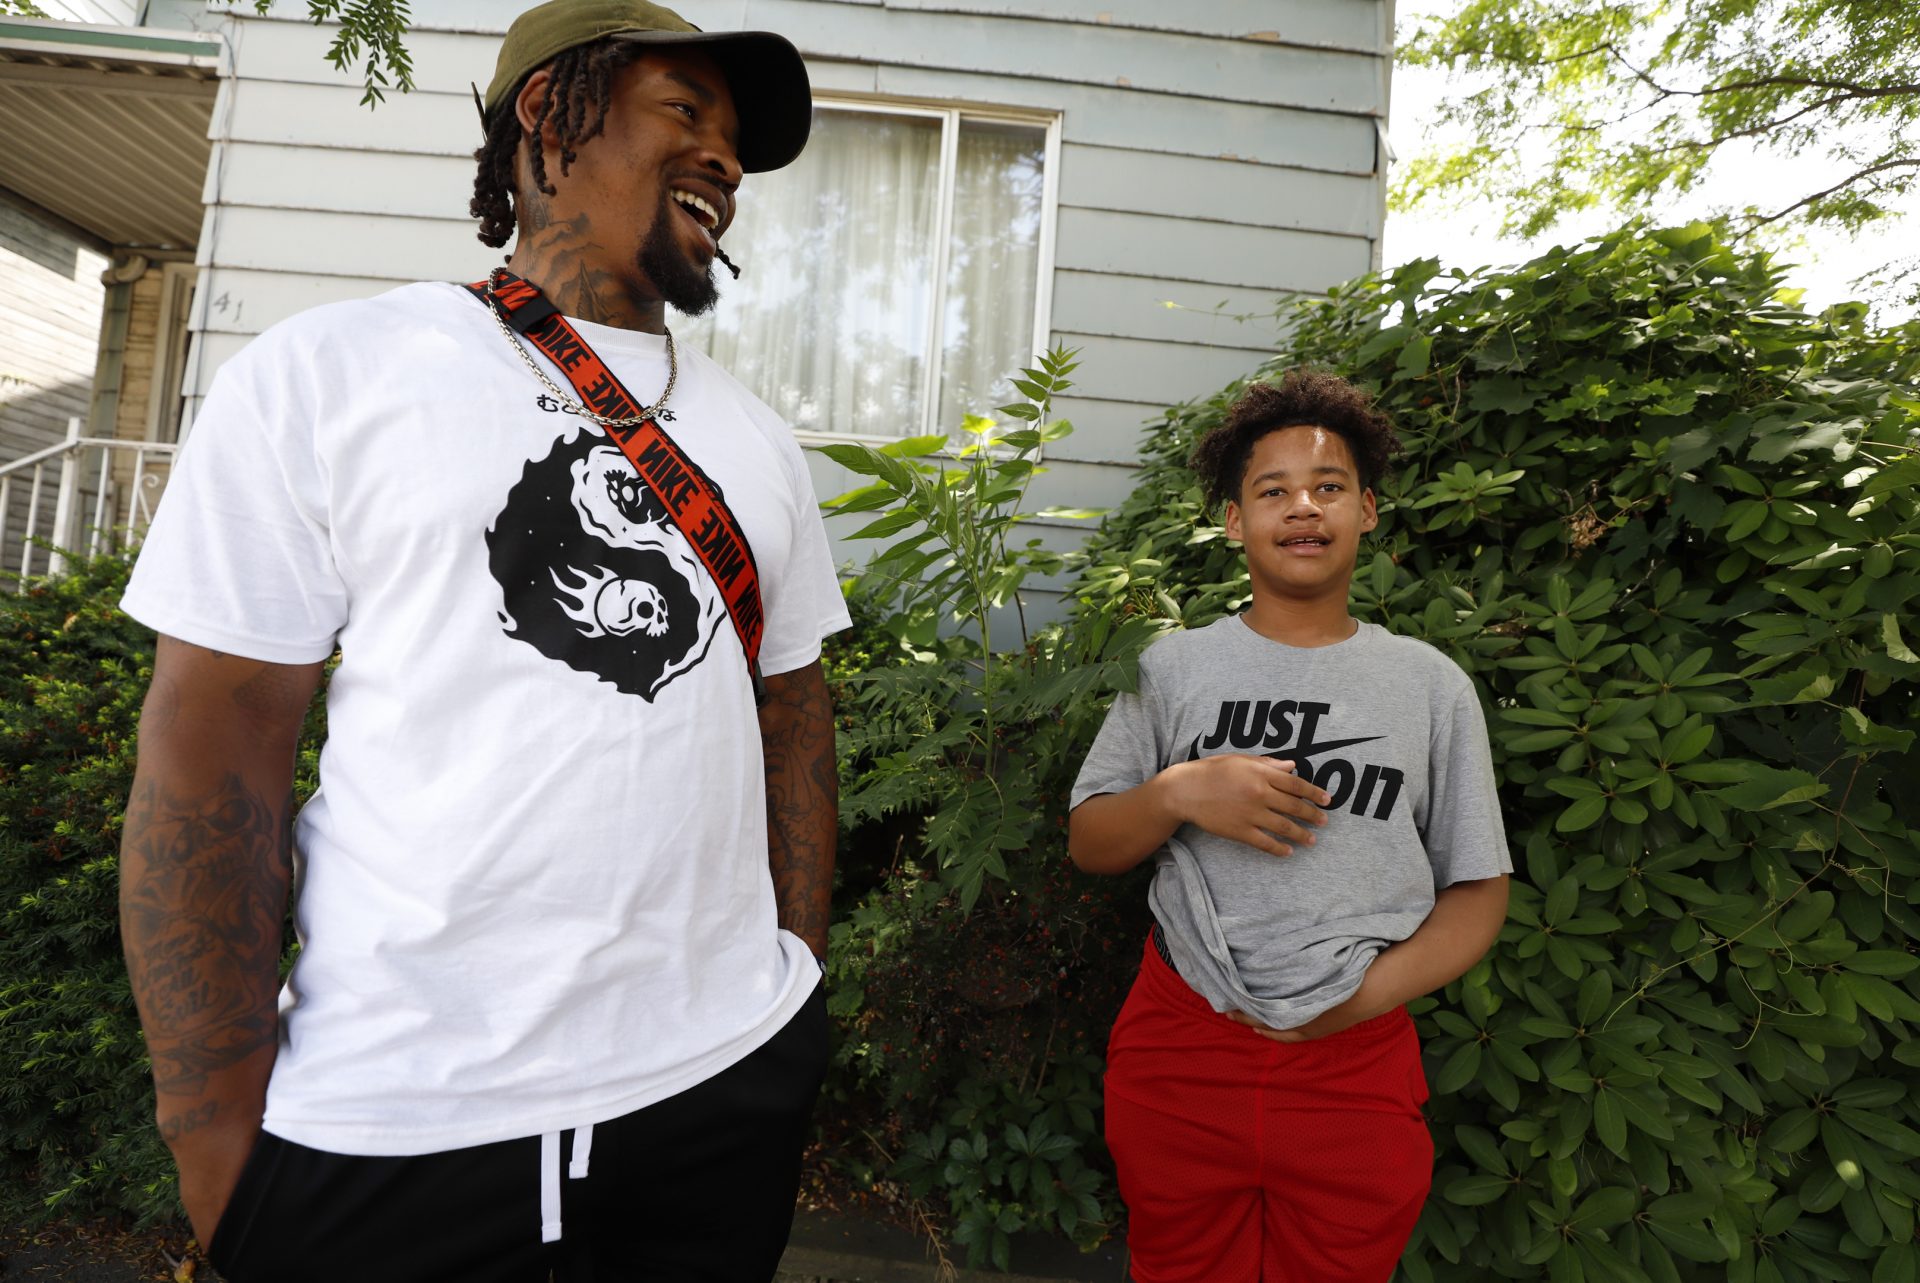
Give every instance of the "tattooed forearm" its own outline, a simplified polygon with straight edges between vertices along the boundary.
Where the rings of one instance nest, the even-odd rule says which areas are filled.
[[[837,779],[831,703],[821,667],[817,665],[767,678],[768,704],[760,711],[766,773],[769,855],[781,926],[801,937],[820,957],[825,955],[837,832]]]
[[[290,857],[286,796],[266,797],[236,772],[229,772],[211,789],[184,791],[151,777],[138,780],[127,811],[121,858],[121,915],[124,947],[136,1001],[147,1033],[156,1086],[162,1094],[196,1094],[205,1091],[210,1074],[237,1064],[273,1045],[277,1033],[276,993]]]
[[[214,1120],[218,1112],[218,1100],[206,1100],[166,1119],[160,1126],[162,1138],[167,1144],[171,1145]]]

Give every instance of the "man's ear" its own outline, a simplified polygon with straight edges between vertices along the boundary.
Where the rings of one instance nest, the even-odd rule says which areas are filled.
[[[1377,510],[1374,492],[1369,487],[1362,490],[1362,517],[1359,531],[1364,534],[1375,529],[1378,524]]]
[[[1241,525],[1241,516],[1238,503],[1230,499],[1226,504],[1224,518],[1224,530],[1226,537],[1237,542],[1243,540]]]
[[[532,73],[524,83],[514,101],[514,108],[524,136],[531,137],[544,109],[551,82],[551,72],[543,68]],[[557,144],[557,135],[542,140],[545,145],[552,146]]]

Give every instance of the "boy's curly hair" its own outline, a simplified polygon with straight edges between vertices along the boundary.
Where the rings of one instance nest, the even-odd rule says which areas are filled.
[[[1342,437],[1357,466],[1361,487],[1371,489],[1387,475],[1401,446],[1389,418],[1376,408],[1370,395],[1347,380],[1327,372],[1301,368],[1289,371],[1279,383],[1254,383],[1230,407],[1223,421],[1203,435],[1189,458],[1189,466],[1205,486],[1208,501],[1214,508],[1237,500],[1253,445],[1271,431],[1294,426],[1317,426]]]

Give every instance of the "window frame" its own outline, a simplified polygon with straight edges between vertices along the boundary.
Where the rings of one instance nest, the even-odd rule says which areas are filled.
[[[951,435],[938,422],[945,357],[944,330],[960,128],[963,120],[1037,127],[1044,130],[1042,184],[1033,315],[1026,360],[1035,362],[1050,339],[1058,203],[1062,113],[1055,111],[816,89],[813,96],[815,109],[852,114],[907,116],[942,120],[935,231],[936,262],[926,321],[928,338],[921,384],[922,418],[916,435]],[[882,445],[902,437],[803,428],[789,424],[790,431],[802,446],[837,444]]]
[[[145,440],[165,444],[178,444],[186,424],[184,380],[191,361],[192,311],[198,284],[199,267],[190,260],[164,262],[155,345],[155,359],[145,425]]]

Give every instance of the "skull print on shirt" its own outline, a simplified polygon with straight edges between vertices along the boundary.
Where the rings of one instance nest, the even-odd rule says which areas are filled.
[[[490,569],[505,595],[500,620],[506,635],[536,648],[541,654],[651,701],[664,686],[705,659],[724,613],[724,603],[692,547],[668,519],[664,507],[639,478],[629,462],[601,432],[570,425],[545,458],[529,461],[486,536]]]

